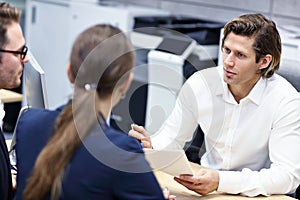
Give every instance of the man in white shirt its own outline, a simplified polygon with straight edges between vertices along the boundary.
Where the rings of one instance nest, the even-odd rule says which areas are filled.
[[[294,193],[300,182],[300,158],[296,152],[300,152],[300,96],[294,87],[283,78],[275,73],[279,67],[281,52],[281,43],[279,34],[273,21],[269,20],[260,14],[247,14],[234,19],[225,25],[222,40],[223,66],[215,67],[197,72],[188,79],[181,90],[174,109],[171,115],[156,134],[150,138],[143,127],[135,125],[128,134],[140,140],[145,148],[161,149],[166,148],[183,148],[185,142],[191,140],[197,125],[201,126],[205,136],[206,153],[201,157],[201,164],[204,168],[198,171],[194,176],[188,175],[182,175],[173,179],[190,189],[202,195],[215,191],[250,196]]]

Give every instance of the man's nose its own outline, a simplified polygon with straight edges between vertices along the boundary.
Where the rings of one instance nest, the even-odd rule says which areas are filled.
[[[223,60],[224,65],[231,66],[235,65],[234,64],[234,55],[231,53],[227,55],[224,55]]]

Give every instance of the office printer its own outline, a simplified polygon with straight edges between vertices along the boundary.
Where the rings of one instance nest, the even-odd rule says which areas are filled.
[[[186,79],[196,71],[216,65],[218,57],[220,30],[225,24],[216,22],[212,22],[190,17],[169,15],[171,16],[139,16],[134,18],[134,27],[129,36],[136,51],[136,62],[134,70],[134,78],[125,99],[124,99],[112,110],[112,116],[111,125],[124,131],[128,132],[131,123],[135,123],[144,126],[150,133],[155,133],[161,125],[167,118],[173,109],[177,95],[182,85]],[[191,151],[189,159],[196,162],[199,160],[198,152],[203,140],[200,127],[195,133],[195,139],[189,144]]]
[[[217,62],[218,57],[220,30],[225,24],[218,22],[208,21],[196,18],[179,15],[170,15],[168,16],[140,16],[134,17],[134,26],[133,31],[131,34],[131,39],[134,46],[143,48],[154,49],[157,47],[165,36],[178,34],[181,35],[185,35],[193,39],[198,43],[192,54],[198,56],[199,60],[206,60],[211,59],[215,62]]]
[[[177,15],[149,16],[138,16],[134,17],[134,25],[133,30],[129,35],[136,52],[135,76],[126,98],[119,103],[113,110],[112,115],[112,125],[116,128],[126,131],[130,129],[130,124],[134,122],[144,126],[151,132],[155,132],[169,115],[174,105],[177,94],[182,85],[187,78],[196,71],[216,65],[218,57],[220,30],[225,24],[217,22],[207,21],[196,18]],[[173,44],[171,50],[166,48],[169,44]],[[166,67],[152,67],[156,65],[162,65]],[[162,71],[154,71],[156,70],[165,69]]]
[[[144,49],[146,52],[142,55],[137,54],[140,64],[147,64],[148,70],[148,86],[145,121],[144,125],[149,132],[156,132],[161,125],[170,114],[174,106],[177,95],[182,85],[186,79],[196,71],[202,69],[216,65],[218,57],[220,29],[225,25],[221,23],[203,20],[196,18],[178,15],[171,15],[169,16],[141,16],[135,17],[134,29],[130,36],[132,42],[135,47]]]

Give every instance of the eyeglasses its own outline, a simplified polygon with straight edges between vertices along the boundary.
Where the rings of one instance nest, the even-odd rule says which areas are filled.
[[[24,60],[27,54],[28,48],[27,46],[23,46],[23,47],[21,51],[17,51],[9,50],[0,49],[0,52],[4,52],[8,53],[19,54],[21,59]]]

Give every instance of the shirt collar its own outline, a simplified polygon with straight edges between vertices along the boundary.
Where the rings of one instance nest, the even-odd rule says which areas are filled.
[[[261,103],[263,97],[264,91],[266,87],[267,83],[267,79],[265,79],[261,77],[257,82],[250,92],[246,97],[241,100],[241,102],[248,100],[249,100],[258,105]],[[228,87],[228,86],[224,81],[223,76],[223,72],[222,67],[220,67],[218,68],[222,81],[222,87],[219,87],[216,91],[216,95],[223,95],[224,100],[230,103],[232,103],[236,104],[236,102]]]
[[[98,115],[98,117],[102,119],[103,120],[101,121],[105,123],[101,124],[101,127],[105,129],[110,127],[110,113],[107,119],[105,119],[105,118],[101,112],[99,112]]]
[[[261,103],[263,96],[267,81],[268,80],[261,77],[255,85],[250,92],[247,97],[243,98],[246,99],[248,99],[255,103],[255,104],[259,105]]]
[[[1,123],[0,124],[1,124],[5,115],[4,105],[1,101],[0,103],[0,118],[1,122],[0,120]]]

